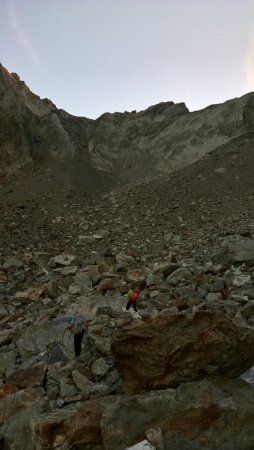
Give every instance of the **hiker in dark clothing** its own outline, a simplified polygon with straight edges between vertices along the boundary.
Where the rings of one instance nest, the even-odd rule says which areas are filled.
[[[84,328],[81,332],[77,333],[74,334],[74,345],[75,357],[78,357],[80,355],[81,351],[81,344],[84,334]]]
[[[79,356],[81,352],[81,345],[83,337],[86,332],[87,335],[87,331],[86,322],[83,316],[77,313],[76,313],[73,318],[69,330],[73,332],[74,334],[74,345],[75,357],[79,357]]]
[[[131,306],[132,306],[135,312],[138,312],[136,304],[137,302],[138,297],[140,293],[140,290],[137,288],[133,290],[129,290],[127,294],[126,295],[128,299],[127,305],[126,306],[126,310],[129,310]]]
[[[54,325],[59,327],[64,328],[64,335],[67,330],[74,334],[74,347],[75,357],[78,357],[81,353],[81,345],[84,335],[87,335],[88,331],[88,323],[90,320],[77,311],[56,318],[52,321]],[[62,339],[63,342],[63,336]]]

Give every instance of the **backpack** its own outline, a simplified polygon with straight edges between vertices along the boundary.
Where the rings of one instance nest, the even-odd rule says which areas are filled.
[[[129,299],[132,303],[135,303],[138,297],[139,293],[134,291],[133,292],[130,296]]]
[[[135,290],[131,289],[129,290],[128,291],[125,295],[125,298],[126,296],[129,300],[132,295],[134,291]]]
[[[78,334],[83,332],[84,330],[84,334],[87,334],[87,326],[85,318],[80,314],[78,314],[74,316],[72,321],[73,325],[73,329],[74,333]]]

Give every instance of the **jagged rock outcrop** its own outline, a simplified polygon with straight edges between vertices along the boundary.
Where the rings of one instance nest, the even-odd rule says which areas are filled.
[[[95,121],[89,132],[89,149],[93,160],[103,162],[110,168],[124,159],[133,158],[135,154],[141,156],[145,164],[152,160],[157,169],[164,171],[176,170],[194,162],[210,152],[245,133],[254,133],[254,94],[250,93],[240,98],[234,99],[221,104],[210,106],[202,110],[190,113],[184,103],[176,104],[169,102],[153,106],[142,112],[105,114]]]
[[[154,169],[154,161],[157,157],[148,152],[148,148],[153,138],[170,125],[180,117],[188,113],[188,109],[184,103],[176,104],[172,102],[165,102],[151,107],[141,112],[110,113],[106,113],[94,121],[88,132],[89,142],[88,141],[90,155],[94,165],[100,169],[112,171],[115,167],[126,170],[132,168],[132,172],[141,168],[144,174],[148,171],[152,172]]]
[[[74,153],[75,149],[68,134],[62,125],[57,113],[57,108],[50,100],[46,99],[42,100],[37,95],[33,94],[17,74],[10,73],[0,64],[0,169],[2,173],[10,172],[29,163],[34,162],[48,161],[52,159],[60,160],[67,157],[71,157]]]

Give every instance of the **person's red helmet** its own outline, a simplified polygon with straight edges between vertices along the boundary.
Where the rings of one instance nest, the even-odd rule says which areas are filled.
[[[135,288],[134,291],[138,293],[140,293],[140,289],[139,288]]]

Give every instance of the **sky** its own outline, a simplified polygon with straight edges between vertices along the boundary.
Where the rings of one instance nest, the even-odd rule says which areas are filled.
[[[42,98],[49,98],[59,107],[74,115],[95,118],[106,112],[141,110],[163,101],[185,102],[190,111],[196,110],[237,97],[254,90],[254,0],[0,0],[0,62],[11,72],[16,72],[32,91]]]

